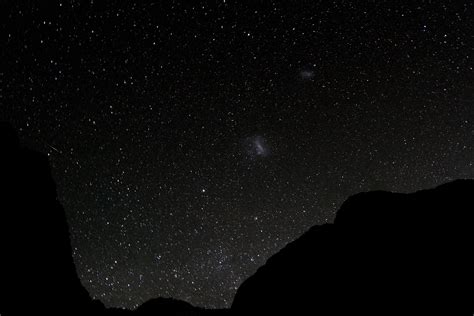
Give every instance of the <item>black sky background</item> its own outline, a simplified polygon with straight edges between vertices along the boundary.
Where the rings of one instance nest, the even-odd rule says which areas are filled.
[[[177,1],[148,2],[47,1],[0,1],[1,22],[0,83],[0,119],[10,121],[18,130],[24,144],[49,155],[60,198],[68,217],[78,274],[91,295],[109,306],[135,307],[151,297],[170,296],[204,307],[229,307],[237,287],[273,254],[313,225],[331,222],[338,207],[352,193],[380,189],[404,192],[430,187],[453,179],[473,177],[474,65],[473,4],[460,1],[224,1],[213,2]]]

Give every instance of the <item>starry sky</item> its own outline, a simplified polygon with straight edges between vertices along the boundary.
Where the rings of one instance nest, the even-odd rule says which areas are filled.
[[[51,1],[11,1],[0,1],[0,119],[9,121],[18,129],[23,144],[47,154],[69,222],[75,261],[80,279],[93,296],[109,306],[133,308],[151,298],[161,296],[186,300],[193,304],[211,308],[228,307],[238,286],[273,254],[314,225],[332,221],[339,206],[349,195],[362,191],[381,189],[406,192],[429,187],[458,178],[473,178],[474,130],[474,5],[469,1],[165,1]]]

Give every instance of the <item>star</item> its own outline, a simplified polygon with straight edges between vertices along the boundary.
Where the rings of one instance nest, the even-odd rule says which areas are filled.
[[[2,79],[0,116],[15,125],[25,146],[47,154],[70,227],[77,272],[90,294],[108,306],[133,308],[152,297],[163,296],[189,300],[192,305],[217,308],[228,307],[238,286],[274,253],[312,226],[331,222],[339,205],[352,193],[380,189],[404,192],[427,188],[451,179],[474,177],[472,132],[474,89],[471,82],[474,65],[471,48],[472,0],[460,6],[445,6],[413,1],[393,12],[390,2],[377,3],[308,1],[295,6],[288,2],[273,2],[267,6],[237,5],[237,1],[221,1],[217,4],[186,5],[165,0],[156,5],[145,2],[108,6],[72,0],[58,5],[33,5],[31,1],[16,1],[3,25]],[[378,18],[367,21],[367,13],[377,9]],[[357,19],[330,18],[356,15]]]

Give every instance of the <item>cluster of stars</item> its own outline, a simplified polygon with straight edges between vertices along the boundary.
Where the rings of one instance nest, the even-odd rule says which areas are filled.
[[[78,274],[91,295],[108,305],[133,308],[151,298],[162,296],[186,300],[195,305],[215,308],[229,306],[239,285],[273,254],[313,225],[331,221],[339,205],[351,194],[361,191],[384,189],[405,192],[425,188],[457,178],[473,178],[474,101],[472,35],[473,3],[465,1],[450,5],[432,2],[399,4],[391,1],[361,2],[242,3],[228,0],[212,5],[174,1],[106,4],[94,1],[33,2],[13,1],[2,5],[2,47],[0,59],[0,118],[10,120],[18,129],[25,145],[49,155],[60,199],[67,213]]]

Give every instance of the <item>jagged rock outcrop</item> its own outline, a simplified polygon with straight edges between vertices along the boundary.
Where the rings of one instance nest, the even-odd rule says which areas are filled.
[[[272,257],[252,276],[245,281],[238,290],[231,309],[241,315],[260,313],[273,314],[280,313],[297,315],[303,312],[316,315],[442,315],[472,315],[474,311],[473,279],[474,267],[472,258],[474,230],[473,220],[474,210],[474,180],[459,180],[432,189],[409,194],[382,192],[361,193],[349,198],[338,212],[334,223],[314,227]]]
[[[0,145],[2,149],[0,157],[0,234],[1,254],[0,283],[1,293],[0,315],[62,314],[67,315],[81,315],[103,310],[102,303],[92,300],[78,278],[72,256],[68,227],[64,211],[57,199],[55,183],[52,178],[48,161],[44,155],[20,147],[15,130],[3,122],[0,127]]]
[[[14,130],[6,124],[0,124],[0,242],[1,249],[0,272],[0,315],[124,315],[128,314],[149,315],[251,315],[259,314],[316,315],[346,315],[350,314],[373,315],[472,315],[474,311],[472,246],[473,242],[474,180],[459,180],[432,189],[409,194],[382,192],[361,193],[349,198],[338,212],[334,223],[314,227],[269,259],[265,265],[243,283],[236,294],[231,310],[204,310],[174,299],[155,299],[145,303],[135,311],[116,309],[105,309],[101,302],[92,300],[78,279],[72,255],[68,227],[64,211],[59,203],[47,159],[44,155],[21,147]]]
[[[181,315],[190,315],[188,316],[200,315],[199,310],[190,304],[186,302],[170,298],[158,298],[156,299],[152,299],[139,306],[135,312],[139,315],[153,315],[157,313],[164,315],[176,316]]]
[[[100,301],[92,300],[78,278],[72,255],[69,231],[65,213],[57,198],[56,187],[52,177],[47,157],[37,152],[21,147],[16,132],[10,125],[0,122],[0,145],[2,149],[0,157],[0,244],[1,248],[0,273],[0,315],[134,315],[227,315],[230,310],[207,310],[179,300],[159,298],[146,302],[135,311],[116,308],[105,308]]]

